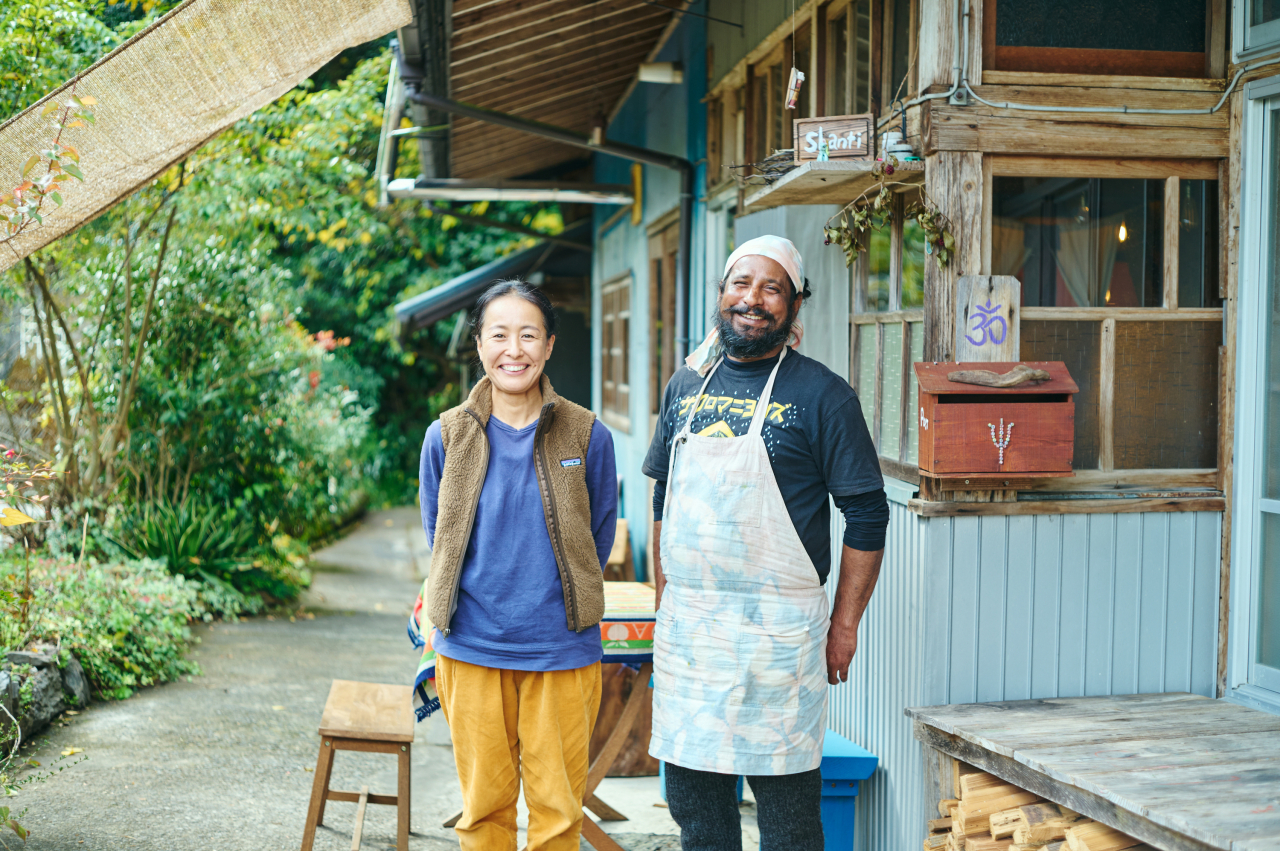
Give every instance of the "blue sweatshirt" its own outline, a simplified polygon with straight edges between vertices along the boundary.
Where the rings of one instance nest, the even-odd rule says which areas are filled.
[[[537,422],[517,431],[491,415],[485,432],[491,448],[487,473],[476,512],[472,535],[463,560],[457,606],[448,638],[435,629],[432,635],[433,648],[440,656],[481,666],[528,671],[568,670],[593,664],[603,657],[598,625],[576,633],[567,626],[563,586],[549,537],[534,464],[534,438]],[[591,524],[601,565],[606,562],[615,538],[617,509],[616,465],[611,432],[596,420],[584,465],[591,506]],[[428,428],[421,453],[420,490],[422,516],[428,540],[434,542],[440,480],[446,459],[438,420]]]

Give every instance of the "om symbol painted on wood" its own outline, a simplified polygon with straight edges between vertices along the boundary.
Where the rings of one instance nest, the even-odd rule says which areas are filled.
[[[974,324],[970,331],[980,334],[979,338],[975,339],[970,333],[965,333],[965,339],[973,345],[978,347],[990,344],[999,345],[1004,343],[1007,335],[1008,327],[1005,319],[998,314],[1004,306],[999,304],[993,306],[989,298],[984,305],[975,305],[971,318]],[[997,335],[996,323],[1000,326]]]

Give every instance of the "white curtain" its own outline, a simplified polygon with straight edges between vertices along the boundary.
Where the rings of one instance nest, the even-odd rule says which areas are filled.
[[[1103,303],[1103,294],[1109,292],[1119,241],[1118,234],[1122,216],[1114,216],[1099,222],[1060,224],[1058,228],[1059,248],[1055,256],[1056,266],[1062,274],[1069,293],[1078,307],[1094,305],[1094,292],[1099,304]]]
[[[1026,244],[1024,226],[1020,220],[998,216],[993,218],[992,227],[992,272],[998,275],[1018,275],[1032,251]]]

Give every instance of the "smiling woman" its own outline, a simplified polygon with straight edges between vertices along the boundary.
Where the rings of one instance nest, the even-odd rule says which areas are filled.
[[[485,376],[462,405],[444,413],[428,430],[423,447],[420,481],[423,522],[433,549],[424,607],[432,624],[431,647],[437,655],[436,688],[450,728],[465,807],[457,828],[462,849],[514,847],[517,794],[521,785],[530,804],[529,845],[576,844],[581,825],[588,750],[601,695],[599,621],[603,613],[603,565],[611,549],[616,527],[617,482],[612,437],[591,412],[557,395],[544,373],[555,344],[556,317],[550,302],[538,288],[521,281],[499,281],[482,294],[474,312],[473,331]],[[552,769],[521,774],[520,759]],[[517,731],[518,750],[508,744],[509,731]]]

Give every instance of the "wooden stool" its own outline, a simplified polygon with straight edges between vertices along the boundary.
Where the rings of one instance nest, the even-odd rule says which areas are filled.
[[[321,743],[301,851],[311,851],[318,826],[322,824],[326,803],[329,799],[359,803],[353,835],[353,849],[359,849],[365,803],[397,806],[397,851],[408,851],[410,807],[410,759],[414,730],[411,687],[334,680],[325,706],[319,730]],[[329,785],[335,751],[340,749],[398,755],[398,789],[396,795],[369,795],[365,786],[360,793],[330,790]]]

